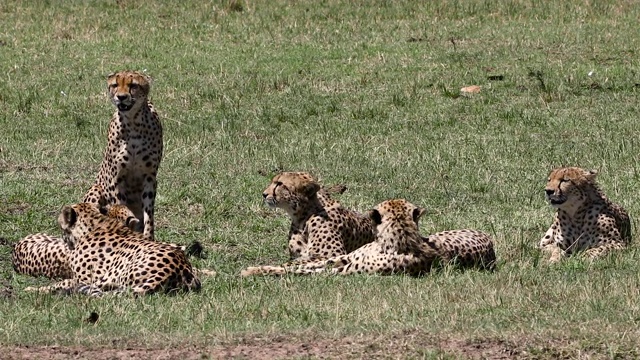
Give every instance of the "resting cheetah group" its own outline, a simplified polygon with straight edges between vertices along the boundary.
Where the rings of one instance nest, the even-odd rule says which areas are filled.
[[[49,286],[25,289],[38,292],[77,293],[98,296],[108,293],[130,292],[141,295],[158,292],[194,291],[201,289],[201,283],[183,248],[174,244],[156,242],[154,238],[154,208],[157,186],[157,175],[163,152],[163,130],[157,113],[149,98],[151,82],[145,74],[132,71],[122,71],[107,76],[107,91],[116,110],[111,119],[103,160],[94,184],[80,203],[64,206],[57,220],[63,235],[55,236],[40,233],[28,236],[13,246],[12,259],[15,272],[35,276],[44,276],[61,281]],[[439,266],[448,265],[493,271],[497,266],[492,236],[484,232],[470,229],[451,230],[432,234],[421,234],[418,223],[426,210],[404,199],[385,200],[364,213],[348,209],[332,197],[333,190],[325,188],[310,174],[305,172],[281,172],[274,177],[261,195],[269,207],[284,210],[291,220],[288,238],[289,261],[283,264],[252,266],[242,270],[241,276],[327,273],[341,275],[359,273],[424,275]],[[625,210],[607,198],[595,181],[596,172],[574,167],[565,167],[552,170],[545,190],[546,198],[555,211],[553,222],[538,244],[551,263],[578,253],[593,259],[628,246],[631,241],[630,219]]]

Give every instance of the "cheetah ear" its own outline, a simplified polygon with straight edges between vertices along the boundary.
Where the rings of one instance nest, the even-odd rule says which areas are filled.
[[[107,83],[105,85],[106,90],[107,94],[110,94],[110,84],[109,82],[112,77],[116,75],[116,73],[115,72],[107,75],[106,79]]]
[[[58,218],[58,222],[61,228],[64,229],[70,228],[74,226],[77,220],[77,214],[75,210],[70,206],[64,206],[59,217]]]
[[[310,198],[316,194],[320,189],[320,185],[318,183],[314,182],[309,182],[302,184],[301,189],[303,193],[304,194],[309,198]]]
[[[418,207],[416,207],[412,212],[413,221],[417,224],[422,215],[426,212],[426,209]]]
[[[374,209],[368,211],[367,216],[372,220],[375,225],[377,225],[381,224],[382,220],[382,219],[381,215],[378,210]]]
[[[143,77],[144,77],[148,84],[148,86],[149,86],[153,85],[154,81],[154,79],[149,75],[145,73],[141,73]]]
[[[583,173],[584,176],[589,180],[594,180],[596,177],[598,173],[598,171],[594,169],[590,170],[585,170]]]
[[[150,91],[150,89],[154,81],[153,80],[150,76],[144,73],[140,72],[139,74],[145,79],[146,83],[144,84],[140,84],[140,85],[144,90],[145,93],[149,93]]]

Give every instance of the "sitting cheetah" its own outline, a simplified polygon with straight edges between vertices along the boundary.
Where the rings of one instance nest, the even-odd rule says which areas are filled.
[[[549,262],[557,262],[563,257],[582,251],[589,258],[597,258],[615,249],[622,249],[628,246],[631,241],[631,229],[629,216],[621,206],[610,201],[600,189],[595,180],[597,172],[574,167],[554,169],[549,176],[545,191],[547,199],[552,207],[556,209],[553,223],[541,240],[539,245],[542,250],[550,254]]]
[[[157,185],[156,177],[163,153],[163,132],[157,113],[148,98],[150,89],[150,79],[141,72],[124,71],[108,75],[107,81],[110,98],[117,109],[109,123],[108,142],[102,163],[94,185],[85,196],[83,203],[98,203],[101,207],[124,203],[132,211],[141,222],[138,230],[150,239],[154,239],[154,207]]]
[[[76,292],[96,296],[108,291],[121,292],[130,287],[135,294],[143,295],[158,291],[171,292],[179,290],[199,290],[201,286],[183,250],[172,244],[159,243],[149,239],[142,234],[133,231],[116,220],[103,215],[93,204],[81,203],[63,208],[57,220],[63,232],[63,238],[70,250],[69,259],[73,277],[50,286],[38,288],[27,288],[26,291],[55,292],[72,293]]]
[[[375,229],[370,219],[363,215],[346,209],[338,202],[331,198],[328,191],[321,187],[310,174],[303,172],[284,172],[275,176],[263,193],[264,202],[270,207],[283,209],[290,216],[291,224],[288,239],[290,257],[295,262],[300,262],[323,259],[348,253],[375,239]]]
[[[356,273],[383,274],[404,273],[412,275],[419,275],[429,272],[433,266],[439,263],[454,262],[463,267],[478,267],[493,270],[496,259],[491,238],[487,234],[473,230],[459,230],[447,231],[423,237],[419,234],[418,221],[425,210],[402,199],[384,201],[369,212],[369,216],[376,225],[377,229],[376,240],[348,254],[298,265],[278,267],[268,266],[250,267],[241,272],[241,276],[262,275],[282,275],[287,273],[302,274],[310,274],[322,272],[344,275]]]
[[[13,268],[17,273],[34,276],[43,276],[55,279],[68,279],[73,277],[68,256],[70,252],[63,239],[42,233],[37,233],[26,237],[18,242],[14,247],[12,255]],[[114,205],[107,211],[100,209],[101,213],[106,213],[107,216],[118,220],[125,225],[132,229],[136,229],[138,225],[138,220],[130,210],[125,205]]]

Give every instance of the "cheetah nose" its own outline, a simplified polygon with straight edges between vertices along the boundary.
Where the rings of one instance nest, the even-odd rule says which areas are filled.
[[[125,94],[123,95],[117,95],[118,100],[122,101],[126,100],[128,96]]]
[[[263,198],[265,198],[269,195],[266,193],[264,193],[262,194]]]
[[[554,190],[552,189],[545,189],[546,194],[549,196],[553,195],[554,194]]]

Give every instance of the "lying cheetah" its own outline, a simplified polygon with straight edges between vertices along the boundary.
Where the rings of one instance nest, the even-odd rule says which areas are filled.
[[[284,172],[275,176],[263,193],[264,202],[270,207],[283,209],[290,216],[291,224],[288,239],[290,257],[295,262],[300,262],[323,259],[348,253],[375,239],[375,227],[369,218],[354,211],[346,209],[338,202],[332,199],[328,191],[321,187],[318,183],[310,174],[303,172]]]
[[[554,169],[549,176],[545,191],[547,199],[552,207],[556,209],[553,223],[541,240],[539,246],[543,251],[550,254],[549,262],[557,262],[563,257],[582,251],[587,258],[599,258],[612,250],[623,249],[631,243],[631,231],[630,220],[625,209],[609,200],[600,189],[595,180],[597,172],[574,167]]]
[[[163,136],[162,127],[154,107],[148,98],[150,89],[150,79],[142,73],[130,71],[122,71],[108,76],[107,81],[110,98],[117,109],[109,123],[108,141],[104,156],[95,184],[84,197],[83,203],[99,203],[100,207],[123,203],[132,211],[141,222],[139,230],[150,239],[154,239],[154,208],[157,185],[156,177],[163,153]]]
[[[54,279],[68,279],[74,277],[70,265],[69,256],[70,251],[62,238],[57,237],[42,233],[38,233],[28,236],[16,243],[12,252],[12,261],[14,270],[18,273],[26,275],[36,276],[43,276]],[[129,209],[123,205],[115,205],[106,210],[100,208],[101,213],[106,213],[107,216],[118,220],[123,224],[132,229],[137,229],[139,221]]]
[[[287,273],[306,274],[325,272],[342,275],[357,273],[382,274],[404,273],[412,275],[419,275],[429,272],[435,264],[454,262],[463,267],[478,267],[493,270],[496,259],[491,238],[487,234],[473,230],[459,230],[447,231],[431,235],[425,238],[420,235],[417,222],[425,210],[402,199],[384,201],[369,212],[369,216],[376,225],[377,229],[376,240],[348,254],[334,257],[325,260],[308,262],[304,264],[279,267],[268,266],[250,267],[242,271],[241,276],[262,275],[282,275]]]
[[[179,290],[199,290],[201,286],[198,278],[194,275],[192,267],[183,250],[175,245],[155,242],[123,225],[120,221],[104,216],[93,204],[81,203],[63,208],[57,220],[63,232],[63,238],[70,250],[69,257],[73,277],[50,286],[38,288],[27,288],[28,291],[74,293],[75,292],[98,296],[108,291],[121,292],[129,288],[136,294],[142,295],[159,291],[172,292]]]

